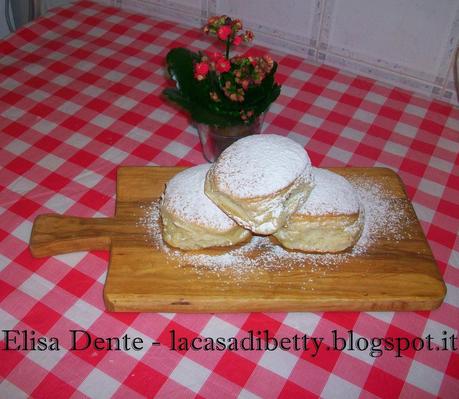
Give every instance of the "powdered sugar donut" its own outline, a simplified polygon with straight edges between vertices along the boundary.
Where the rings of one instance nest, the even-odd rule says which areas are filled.
[[[255,233],[266,235],[274,233],[285,223],[287,219],[308,196],[313,184],[310,159],[303,147],[292,140],[278,135],[254,135],[239,140],[225,150],[210,169],[207,176],[205,187],[205,194],[239,224]]]
[[[315,180],[315,186],[308,198],[289,219],[286,225],[274,234],[284,247],[291,249],[297,249],[309,252],[339,252],[354,245],[358,240],[363,229],[364,221],[364,212],[359,203],[359,199],[352,186],[344,177],[324,169],[312,168]]]
[[[206,175],[210,167],[209,163],[187,169],[174,176],[167,184],[161,202],[160,209],[162,221],[162,233],[164,241],[174,247],[185,249],[196,249],[217,246],[224,246],[236,244],[247,239],[251,236],[250,232],[238,225],[216,206],[204,193],[204,186]]]

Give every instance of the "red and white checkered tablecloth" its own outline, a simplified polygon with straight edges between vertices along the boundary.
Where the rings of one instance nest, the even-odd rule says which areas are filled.
[[[53,212],[84,217],[114,215],[116,169],[121,165],[192,165],[204,162],[197,134],[184,113],[164,102],[159,93],[169,84],[164,73],[164,60],[168,49],[178,46],[206,50],[211,42],[197,30],[84,1],[48,14],[0,42],[0,330],[18,330],[39,336],[59,338],[60,350],[7,350],[4,332],[0,342],[0,398],[32,397],[36,398],[197,397],[286,398],[303,397],[346,398],[459,398],[459,350],[441,348],[442,340],[457,337],[459,326],[459,157],[459,108],[325,66],[312,65],[293,56],[270,52],[279,63],[278,81],[283,85],[282,94],[267,114],[264,131],[286,135],[304,145],[316,166],[387,166],[401,175],[449,290],[441,308],[430,312],[385,312],[202,314],[109,313],[104,310],[102,291],[107,269],[107,252],[78,253],[42,259],[31,258],[28,242],[33,220],[39,214]],[[372,357],[369,350],[320,351],[313,357],[311,351],[170,351],[169,330],[186,337],[245,337],[249,330],[266,330],[277,338],[304,333],[330,343],[332,330],[345,337],[349,329],[359,338],[389,337],[414,339],[431,334],[438,350],[411,349],[396,357],[394,351],[384,351],[380,357]],[[159,347],[147,345],[143,350],[98,351],[94,349],[71,351],[69,330],[85,330],[93,337],[142,337],[145,342],[161,342]]]

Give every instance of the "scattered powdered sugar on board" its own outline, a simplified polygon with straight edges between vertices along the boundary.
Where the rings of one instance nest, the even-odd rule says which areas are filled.
[[[349,181],[353,184],[365,213],[365,222],[363,231],[359,240],[352,249],[350,254],[354,256],[364,254],[374,243],[380,239],[385,239],[397,242],[401,240],[409,238],[404,227],[413,222],[404,206],[399,202],[389,197],[381,184],[370,180],[357,177]]]
[[[359,240],[353,248],[347,251],[335,254],[318,254],[287,250],[277,244],[269,237],[253,236],[249,243],[224,249],[201,251],[184,251],[170,247],[162,241],[159,201],[152,202],[145,210],[145,217],[139,221],[147,230],[149,243],[153,249],[163,252],[167,260],[184,267],[189,266],[193,267],[198,275],[209,271],[217,273],[230,270],[235,277],[233,281],[241,280],[258,271],[293,271],[299,267],[306,267],[312,272],[324,274],[348,262],[353,258],[366,256],[373,245],[380,239],[396,242],[408,238],[404,227],[414,221],[402,203],[391,198],[380,183],[375,183],[373,179],[359,176],[354,178],[348,178],[349,182],[353,185],[365,214],[365,222],[363,231]]]
[[[160,203],[160,199],[157,199],[147,206],[141,206],[141,208],[144,212],[144,217],[140,218],[138,225],[144,226],[148,235],[146,239],[147,241],[154,249],[159,250],[166,245],[162,239],[161,226]]]

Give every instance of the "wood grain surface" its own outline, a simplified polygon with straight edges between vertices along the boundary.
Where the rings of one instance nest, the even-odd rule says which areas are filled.
[[[384,194],[406,211],[403,239],[394,239],[389,236],[379,239],[364,253],[332,267],[325,265],[278,265],[273,269],[262,268],[244,276],[236,275],[232,269],[215,271],[181,263],[163,251],[151,246],[145,225],[139,222],[145,215],[148,205],[160,196],[166,182],[183,168],[173,167],[120,167],[118,171],[116,217],[87,219],[67,216],[49,215],[39,216],[34,223],[30,243],[31,253],[37,257],[49,256],[76,251],[98,249],[110,249],[110,263],[104,290],[104,298],[107,310],[114,311],[163,312],[238,312],[261,311],[401,311],[434,309],[442,303],[446,290],[431,251],[400,179],[393,171],[383,168],[336,168],[330,169],[352,179],[364,178],[384,187]],[[211,249],[198,252],[206,255],[221,254],[227,249]],[[249,255],[256,258],[263,249],[256,249]]]

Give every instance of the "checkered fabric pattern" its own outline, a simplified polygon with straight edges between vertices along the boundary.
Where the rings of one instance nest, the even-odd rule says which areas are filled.
[[[197,134],[184,113],[164,102],[159,93],[169,84],[164,73],[164,57],[170,48],[178,46],[206,50],[212,43],[197,30],[85,1],[50,13],[0,42],[0,329],[34,330],[38,336],[59,338],[60,351],[5,350],[5,336],[0,342],[0,396],[4,398],[27,397],[41,398],[192,397],[291,398],[295,397],[354,398],[457,398],[459,394],[459,351],[441,350],[442,338],[459,333],[459,176],[458,172],[459,128],[459,108],[323,65],[312,65],[294,56],[270,52],[279,63],[278,81],[283,85],[282,94],[268,113],[263,131],[285,135],[305,146],[315,166],[386,166],[398,172],[404,182],[449,290],[442,306],[433,312],[385,312],[206,314],[195,315],[169,314],[106,313],[101,293],[107,270],[107,252],[80,253],[41,259],[31,258],[28,242],[33,220],[39,214],[50,212],[88,217],[114,215],[116,169],[121,165],[192,165],[204,162]],[[379,357],[371,357],[369,351],[321,351],[313,358],[311,351],[170,351],[169,331],[173,329],[182,336],[245,337],[249,330],[268,330],[272,336],[281,337],[305,334],[324,338],[329,345],[333,329],[343,336],[352,329],[357,337],[435,337],[435,351],[410,349],[397,358],[393,352],[385,352]],[[146,346],[142,351],[70,351],[69,330],[86,330],[94,338],[127,335],[161,343],[159,347]]]

